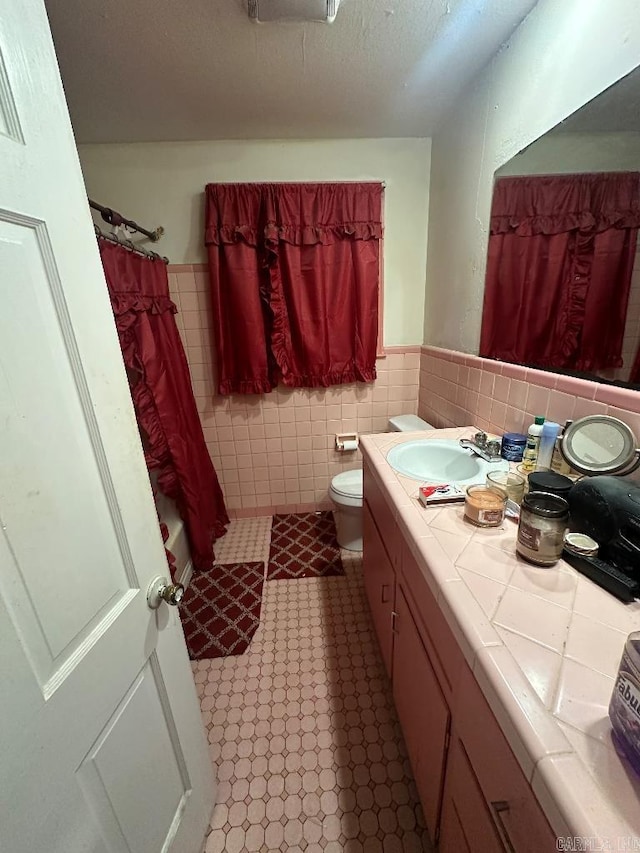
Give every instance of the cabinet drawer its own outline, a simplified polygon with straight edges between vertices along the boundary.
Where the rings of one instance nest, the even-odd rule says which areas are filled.
[[[364,584],[376,633],[387,673],[391,676],[393,639],[392,624],[392,616],[395,599],[395,574],[366,502],[363,507],[363,570]]]
[[[501,730],[470,669],[465,664],[454,703],[457,734],[462,741],[471,766],[478,781],[491,814],[495,826],[503,841],[505,849],[517,853],[549,853],[556,850],[556,838]]]
[[[497,833],[488,808],[463,746],[459,738],[454,735],[450,746],[439,840],[439,853],[489,853],[504,853],[504,848]]]
[[[401,545],[401,536],[394,513],[385,499],[369,467],[365,461],[363,469],[364,498],[369,507],[385,547],[391,563],[395,570],[399,569]]]
[[[429,654],[441,687],[449,700],[465,665],[463,655],[411,551],[403,540],[402,546],[401,573],[406,596],[420,634]]]

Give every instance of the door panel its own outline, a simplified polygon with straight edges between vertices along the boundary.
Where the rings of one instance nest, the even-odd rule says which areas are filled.
[[[140,853],[150,848],[160,850],[179,820],[191,785],[181,747],[172,718],[171,707],[162,684],[155,653],[137,678],[78,769],[78,782],[106,838],[115,827],[125,850]],[[131,797],[132,791],[145,791],[144,798]],[[123,776],[127,781],[127,786],[122,785]]]
[[[455,736],[452,742],[446,782],[439,847],[440,853],[458,853],[462,850],[468,850],[472,853],[505,853],[505,849],[496,832],[479,785],[460,739]],[[465,839],[464,847],[460,846],[460,837]]]
[[[10,353],[15,366],[0,373],[0,411],[3,421],[2,445],[3,467],[0,495],[5,532],[13,557],[11,614],[28,650],[44,694],[51,694],[70,658],[82,654],[103,634],[105,626],[127,603],[135,586],[135,571],[116,501],[111,500],[113,486],[96,425],[62,291],[55,269],[42,255],[52,255],[45,226],[17,217],[10,223],[0,213],[0,267],[11,284],[3,294],[0,330],[3,352]],[[91,571],[78,572],[76,568],[91,554]],[[90,430],[70,429],[68,424],[86,422]],[[21,500],[21,485],[29,482],[26,501]],[[64,478],[64,500],[61,494],[60,481]]]
[[[379,535],[366,500],[363,505],[363,568],[364,584],[380,648],[387,673],[391,676],[393,643],[392,622],[392,615],[395,599],[395,574]]]
[[[497,831],[506,841],[505,846],[510,845],[521,853],[543,853],[554,850],[556,843],[556,837],[475,678],[470,668],[465,665],[460,683],[455,708],[457,732],[464,746],[465,754],[474,775],[478,782]]]
[[[4,681],[0,697],[0,848],[15,853],[161,853],[198,853],[215,797],[212,769],[179,618],[165,606],[154,612],[147,607],[146,591],[153,578],[169,574],[158,523],[46,16],[42,0],[5,0],[0,18],[0,316],[0,669]]]
[[[453,801],[447,799],[445,793],[445,800],[443,806],[441,825],[441,832],[438,847],[439,853],[471,853],[457,810]]]
[[[407,604],[401,584],[396,588],[396,610],[397,614],[393,658],[393,694],[421,802],[424,810],[426,822],[432,841],[436,835],[439,818],[450,718],[449,710]]]

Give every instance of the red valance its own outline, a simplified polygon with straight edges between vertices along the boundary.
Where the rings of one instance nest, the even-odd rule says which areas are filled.
[[[593,233],[613,228],[640,228],[640,172],[606,173],[581,173],[577,174],[522,176],[498,178],[495,184],[490,223],[491,234],[513,233],[523,236],[538,234],[556,234],[577,230]]]
[[[228,519],[222,493],[205,442],[192,390],[188,366],[174,317],[177,310],[169,296],[166,264],[159,260],[150,260],[109,242],[100,241],[100,251],[131,391],[148,467],[158,472],[158,486],[162,492],[173,499],[185,524],[195,569],[209,569],[213,563],[213,540],[223,534]]]
[[[266,241],[278,241],[296,245],[328,245],[342,239],[367,240],[382,238],[381,203],[381,184],[356,183],[320,183],[208,184],[205,189],[207,209],[205,245],[231,244],[241,241],[253,247],[263,246]]]

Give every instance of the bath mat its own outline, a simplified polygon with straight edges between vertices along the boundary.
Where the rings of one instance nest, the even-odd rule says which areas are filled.
[[[207,659],[240,654],[246,650],[259,624],[264,572],[264,562],[245,562],[239,563],[216,565],[209,571],[197,573],[193,577],[180,607],[180,612],[189,655],[192,660]]]
[[[336,539],[335,522],[331,511],[315,513],[275,515],[273,520],[267,580],[335,576],[344,574],[339,547]]]

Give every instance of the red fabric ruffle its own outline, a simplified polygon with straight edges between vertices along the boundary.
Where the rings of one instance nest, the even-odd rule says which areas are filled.
[[[177,309],[169,297],[166,265],[162,261],[148,259],[106,241],[100,241],[100,250],[104,269],[148,468],[157,472],[159,490],[174,500],[185,525],[194,567],[200,570],[210,569],[214,560],[213,541],[222,535],[229,521],[221,489],[207,449],[193,394],[187,361],[174,318]]]

